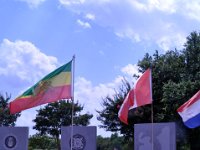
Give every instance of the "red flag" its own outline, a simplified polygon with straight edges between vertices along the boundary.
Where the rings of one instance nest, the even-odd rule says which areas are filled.
[[[129,109],[135,104],[133,104],[134,102],[133,97],[134,99],[134,90],[132,89],[127,95],[123,103],[120,108],[119,113],[118,111],[118,116],[122,122],[125,122],[123,123],[128,124],[128,113]]]
[[[130,91],[129,92],[124,101],[118,113],[118,116],[120,120],[126,124],[128,124],[128,111],[133,108],[134,108],[148,104],[151,104],[152,102],[152,87],[151,82],[152,84],[151,77],[151,70],[149,69],[147,69],[137,81],[134,88]]]

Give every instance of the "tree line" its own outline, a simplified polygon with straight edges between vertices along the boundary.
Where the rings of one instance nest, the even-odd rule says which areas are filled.
[[[142,73],[149,68],[153,69],[152,70],[152,74],[153,108],[153,122],[176,122],[176,129],[177,149],[183,150],[188,149],[195,150],[200,149],[200,127],[193,129],[186,128],[177,112],[178,107],[187,101],[196,93],[200,90],[200,33],[195,31],[190,34],[186,39],[183,50],[170,50],[163,54],[158,54],[160,53],[156,50],[152,57],[149,53],[145,54],[144,58],[138,62],[139,70]],[[151,123],[151,105],[147,105],[133,109],[129,111],[128,118],[129,125],[124,124],[120,122],[117,115],[120,107],[122,105],[124,98],[130,90],[131,86],[128,82],[124,81],[119,91],[113,96],[108,96],[103,99],[103,109],[98,111],[99,114],[98,119],[102,123],[101,127],[109,131],[118,132],[124,136],[127,142],[132,142],[134,138],[134,124],[139,123]],[[137,78],[136,74],[133,76]]]
[[[186,42],[182,50],[173,49],[161,54],[156,50],[153,55],[146,53],[142,59],[138,63],[139,69],[138,71],[142,73],[150,67],[152,70],[153,112],[153,122],[176,122],[177,149],[181,150],[194,149],[200,149],[200,127],[193,129],[186,128],[176,110],[180,106],[191,98],[200,88],[200,33],[195,31],[186,38]],[[118,112],[127,94],[133,86],[125,80],[123,80],[121,86],[114,95],[104,97],[102,100],[102,109],[97,110],[98,116],[97,118],[101,123],[100,127],[106,130],[114,133],[109,139],[98,136],[97,139],[97,148],[103,150],[107,150],[109,146],[108,142],[113,143],[111,149],[115,148],[114,146],[120,145],[116,148],[120,149],[132,146],[133,148],[134,130],[134,124],[139,123],[151,123],[151,105],[147,105],[133,109],[129,113],[128,121],[130,125],[123,124],[118,118]],[[47,143],[51,148],[51,143],[60,149],[59,139],[60,133],[60,127],[64,125],[71,125],[71,102],[67,101],[61,101],[49,104],[38,110],[36,117],[33,121],[35,125],[33,128],[37,130],[37,134],[30,137],[30,140],[32,144],[42,141]],[[4,96],[0,95],[0,126],[14,126],[17,119],[20,115],[20,113],[13,115],[9,115],[9,109],[7,106],[10,96],[8,95]],[[74,125],[89,125],[89,120],[94,116],[88,113],[81,115],[80,113],[84,107],[77,102],[74,106]],[[133,75],[135,79],[139,76]],[[120,137],[119,135],[115,133],[120,133]]]
[[[29,138],[29,149],[55,149],[59,150],[61,149],[60,144],[61,126],[70,126],[72,121],[72,103],[73,102],[69,101],[62,100],[57,102],[48,104],[38,110],[37,109],[37,114],[35,119],[33,121],[35,124],[32,129],[36,129],[38,133],[37,133]],[[6,96],[0,95],[0,126],[15,126],[16,124],[17,119],[20,115],[20,113],[14,114],[10,114],[8,104],[10,98],[11,97],[6,94]],[[83,114],[79,113],[83,110],[83,106],[77,102],[76,102],[74,103],[73,104],[73,125],[80,126],[85,126],[89,125],[90,122],[89,122],[93,115],[88,113]]]

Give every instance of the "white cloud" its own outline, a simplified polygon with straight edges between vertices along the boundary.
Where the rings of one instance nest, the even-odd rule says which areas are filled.
[[[95,86],[93,85],[91,81],[88,80],[83,77],[80,77],[76,78],[75,85],[75,100],[78,100],[80,104],[83,104],[84,106],[84,112],[88,112],[92,114],[93,114],[93,118],[91,120],[91,125],[93,125],[97,126],[101,124],[102,123],[98,122],[96,118],[97,118],[98,114],[96,111],[97,110],[102,110],[102,105],[101,107],[102,99],[109,95],[110,96],[111,96],[115,93],[115,89],[119,88],[120,85],[121,87],[123,77],[119,76],[113,81],[109,83],[99,84]],[[110,132],[106,132],[106,135],[104,129],[99,129],[98,127],[97,131],[98,135],[101,134],[102,134],[105,136],[110,136],[111,133]]]
[[[13,82],[17,82],[17,87],[15,88],[21,88],[22,92],[27,89],[27,83],[25,87],[25,82],[28,82],[28,86],[31,86],[42,77],[47,74],[51,71],[55,69],[58,64],[57,58],[52,56],[48,56],[40,51],[36,46],[31,43],[27,41],[22,41],[20,40],[13,42],[7,39],[4,39],[2,43],[0,45],[0,58],[1,56],[0,63],[0,73],[1,79],[7,79],[6,84],[10,84],[11,80],[13,80]],[[33,125],[34,125],[32,121],[35,117],[36,115],[36,111],[34,110],[38,109],[38,107],[36,108],[30,109],[23,112],[16,122],[17,126],[27,126],[29,127],[30,135],[35,134],[36,131],[32,129]],[[13,91],[15,90],[13,86],[12,85]],[[18,95],[19,93],[14,93]]]
[[[189,1],[187,0],[148,0],[144,1],[136,0],[124,0],[123,2],[119,0],[111,1],[113,0],[95,0],[97,1],[89,0],[59,0],[60,4],[65,6],[72,11],[79,14],[85,14],[85,18],[94,21],[98,24],[105,27],[109,26],[112,27],[115,34],[121,38],[126,38],[130,39],[134,42],[149,42],[153,43],[155,41],[161,49],[169,49],[183,45],[184,43],[178,43],[178,46],[176,46],[176,43],[172,40],[176,39],[181,42],[180,37],[172,35],[176,33],[185,37],[192,31],[182,29],[182,24],[179,24],[177,20],[170,19],[174,16],[178,15],[186,19],[187,18],[200,22],[200,1],[194,0]],[[17,0],[19,1],[26,2],[31,7],[36,7],[47,0]],[[163,29],[163,23],[167,24],[173,21],[177,28],[173,28],[166,30],[166,33]],[[85,28],[91,28],[90,23],[78,19],[77,22],[79,25]],[[127,9],[122,11],[121,8],[125,8]],[[138,16],[137,18],[136,13]]]
[[[19,79],[24,81],[28,81],[31,85],[45,74],[55,69],[58,64],[58,62],[56,58],[52,56],[48,56],[40,51],[36,46],[31,43],[27,41],[22,41],[20,40],[13,42],[7,39],[4,39],[0,46],[0,76],[4,75],[9,77],[9,74],[13,76],[15,80]],[[102,99],[109,95],[112,96],[115,92],[122,84],[123,77],[119,75],[112,81],[108,83],[101,83],[97,85],[93,85],[93,83],[83,77],[77,77],[75,80],[75,100],[77,100],[84,105],[84,112],[88,112],[94,115],[91,121],[91,125],[95,125],[97,126],[102,124],[96,120],[98,115],[96,111],[102,109],[101,102],[102,104]],[[19,126],[30,126],[30,134],[35,134],[36,131],[32,129],[34,124],[32,121],[36,115],[36,111],[34,111],[39,107],[30,109],[23,112],[20,118],[18,119],[17,124]],[[120,70],[123,72],[126,78],[132,78],[132,73],[136,73],[137,67],[136,65],[130,65],[130,64]],[[109,136],[111,135],[110,131],[105,133],[104,129],[98,129],[98,134],[102,134],[105,136]]]
[[[17,0],[20,1],[25,2],[32,8],[34,8],[38,6],[42,3],[46,1],[47,0]]]
[[[78,25],[82,26],[84,28],[91,28],[91,25],[87,22],[81,21],[79,18],[77,21]]]
[[[144,11],[151,13],[154,11],[158,11],[163,12],[167,14],[177,14],[185,16],[195,20],[200,21],[200,1],[196,0],[189,0],[191,1],[185,0],[149,0],[145,1],[135,0],[127,0],[133,7],[134,8],[139,10]]]
[[[95,20],[95,15],[90,13],[89,13],[85,15],[85,19],[86,18],[90,20]]]
[[[37,112],[35,111],[39,109],[39,107],[35,108],[34,108],[27,110],[23,111],[21,114],[21,115],[17,120],[16,125],[19,126],[25,127],[29,127],[29,133],[30,135],[34,135],[37,131],[33,129],[34,124],[33,121],[36,117]]]
[[[43,53],[31,43],[26,41],[18,41],[12,42],[7,39],[4,39],[0,47],[0,52],[1,50],[0,57],[4,59],[0,59],[0,75],[16,74],[15,79],[20,78],[24,80],[29,80],[32,78],[37,78],[44,72],[48,72],[53,69],[54,69],[57,63],[57,58],[50,56],[48,56]],[[75,80],[75,101],[78,100],[80,104],[84,104],[84,109],[83,113],[89,112],[94,115],[91,121],[91,125],[99,126],[98,125],[102,124],[96,120],[98,115],[96,111],[102,109],[101,102],[102,104],[102,99],[109,95],[112,96],[115,92],[122,84],[123,77],[119,75],[112,82],[106,83],[101,83],[97,85],[93,85],[91,81],[88,80],[83,77],[77,77]],[[32,121],[35,117],[38,107],[24,111],[21,116],[17,121],[17,126],[29,126],[31,135],[37,132],[31,128],[35,125]],[[137,66],[129,64],[121,69],[122,73],[128,78],[132,78],[132,73],[137,73]],[[104,129],[97,128],[98,135],[110,136],[112,132],[107,132],[105,133]]]
[[[131,39],[134,43],[136,42],[149,43],[145,45],[152,45],[157,44],[157,46],[164,50],[169,49],[178,48],[185,43],[180,43],[186,40],[182,40],[192,31],[188,26],[194,26],[190,20],[200,22],[200,1],[192,0],[191,1],[185,0],[141,0],[123,0],[125,1],[117,0],[99,0],[95,1],[91,0],[85,0],[81,2],[77,0],[76,2],[70,2],[70,6],[66,4],[60,0],[61,4],[68,7],[65,8],[75,13],[80,14],[85,16],[85,19],[92,19],[99,26],[107,28],[107,27],[112,28],[112,30],[118,37],[122,38]],[[86,27],[91,27],[90,23],[78,20],[79,25]],[[67,0],[64,2],[68,2]]]
[[[135,65],[129,64],[127,65],[120,70],[125,74],[129,76],[133,76],[134,74],[138,75],[142,75],[138,72],[139,67],[135,64],[133,64]]]
[[[175,35],[168,36],[164,36],[157,40],[157,43],[159,46],[160,47],[165,51],[172,50],[169,48],[172,48],[172,44],[173,45],[176,45],[176,47],[173,47],[173,48],[182,49],[183,47],[183,43],[187,42],[186,41],[186,39],[183,35],[179,34],[175,34]]]
[[[55,69],[58,62],[56,58],[52,56],[48,56],[43,53],[36,47],[31,43],[27,41],[23,41],[17,40],[19,41],[12,42],[7,39],[4,39],[0,46],[0,51],[1,51],[0,55],[1,59],[0,60],[0,75],[10,76],[14,76],[17,78],[21,80],[28,81],[29,83],[33,83],[54,69]]]
[[[63,5],[68,7],[69,6],[78,5],[76,6],[81,5],[85,5],[83,4],[87,5],[89,4],[96,5],[102,5],[108,3],[113,2],[113,0],[94,0],[96,1],[92,0],[59,0],[59,2]]]
[[[196,20],[200,22],[200,1],[194,0],[190,1],[186,1],[185,7],[184,7],[182,11],[183,11],[184,15],[185,15],[192,19]]]
[[[172,0],[148,0],[144,2],[145,1],[133,0],[128,0],[128,1],[133,7],[137,9],[142,10],[149,12],[157,10],[162,11],[168,13],[175,13],[176,11],[176,1]]]
[[[76,7],[73,6],[78,6],[80,10],[78,12],[83,12],[87,13],[88,10],[93,10],[94,13],[99,13],[99,9],[101,9],[101,13],[105,15],[105,12],[110,12],[116,9],[120,10],[119,15],[115,13],[115,15],[119,17],[123,16],[120,13],[122,13],[122,14],[127,11],[129,11],[129,15],[133,15],[133,10],[137,11],[138,13],[145,12],[149,14],[158,13],[164,13],[170,15],[179,14],[180,16],[182,15],[198,21],[200,21],[200,1],[196,0],[189,0],[191,1],[185,0],[147,0],[143,1],[139,0],[123,0],[125,1],[118,0],[112,1],[114,0],[95,0],[97,1],[89,0],[59,0],[62,5],[67,6],[72,6],[74,10],[76,13],[77,11],[78,10],[75,11]],[[120,7],[124,7],[128,9],[126,11],[125,9],[123,13],[119,8]],[[89,9],[91,8],[96,8],[97,11],[94,11],[94,9]],[[131,9],[128,8],[132,7],[131,8]]]
[[[59,0],[59,1],[61,4],[69,6],[70,5],[77,5],[82,4],[87,0]]]
[[[75,86],[75,99],[79,100],[79,101],[85,105],[85,109],[90,111],[91,110],[93,114],[95,112],[94,108],[100,108],[97,106],[100,106],[101,100],[102,97],[106,97],[106,96],[114,94],[114,88],[118,85],[120,84],[117,82],[102,84],[100,84],[96,86],[93,85],[91,81],[89,81],[83,77],[79,77],[76,79]],[[93,110],[91,109],[92,107],[93,109]]]
[[[102,123],[98,122],[96,118],[97,118],[98,114],[96,111],[97,110],[102,110],[102,105],[101,107],[102,99],[103,98],[107,97],[105,96],[110,96],[112,97],[115,93],[122,85],[122,80],[124,80],[124,78],[129,82],[131,83],[134,80],[133,75],[134,74],[140,75],[140,73],[138,73],[138,67],[139,66],[135,65],[128,64],[128,65],[122,68],[121,67],[121,71],[124,75],[125,76],[118,75],[112,82],[106,83],[101,83],[97,85],[96,86],[92,84],[92,82],[83,77],[77,77],[75,81],[75,100],[78,100],[80,104],[83,104],[84,106],[84,112],[88,112],[94,115],[91,121],[91,125],[93,125],[97,126],[101,124]],[[105,135],[105,131],[102,129],[98,129],[97,128],[98,134],[102,134],[105,136],[110,136],[111,133],[106,131],[107,135]]]
[[[129,64],[127,65],[122,68],[121,67],[121,71],[124,75],[125,80],[132,84],[132,86],[133,86],[136,80],[137,79],[133,77],[134,74],[140,76],[141,74],[142,73],[138,72],[139,66],[138,68],[137,64]]]
[[[115,95],[115,89],[119,88],[122,84],[122,81],[123,77],[119,76],[117,76],[112,82],[108,83],[101,83],[97,85],[96,86],[92,84],[92,82],[88,80],[83,77],[77,77],[75,80],[75,91],[74,95],[75,97],[75,101],[77,101],[78,99],[79,104],[83,105],[84,109],[82,113],[88,113],[93,114],[93,117],[90,122],[90,125],[94,126],[98,126],[101,124],[97,119],[98,114],[95,110],[102,110],[102,105],[101,107],[102,99],[109,95],[111,98],[114,93]],[[21,116],[20,117],[17,121],[17,126],[29,126],[30,128],[30,133],[31,135],[36,133],[36,130],[31,129],[34,125],[35,124],[31,121],[36,118],[36,110],[44,106],[39,106],[34,108],[23,111]],[[109,136],[113,133],[107,131],[106,133],[104,129],[97,128],[97,134],[105,136]]]
[[[148,0],[147,3],[141,3],[139,4],[143,5],[144,10],[151,11],[158,10],[167,13],[175,13],[186,16],[190,18],[195,20],[200,21],[200,1],[194,0],[189,0],[191,1],[185,0],[152,0]],[[133,2],[135,2],[134,0]]]
[[[119,31],[115,33],[118,37],[123,38],[128,38],[132,40],[134,42],[140,42],[141,40],[140,35],[134,31],[133,30],[133,29],[129,27],[130,28],[125,28],[121,31]]]

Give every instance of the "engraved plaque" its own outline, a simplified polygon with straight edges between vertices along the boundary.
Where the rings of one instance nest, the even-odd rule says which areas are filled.
[[[96,127],[94,126],[75,126],[74,125],[73,130],[71,126],[69,127],[61,127],[61,149],[64,150],[70,150],[72,146],[72,150],[96,150]],[[73,139],[72,136],[72,131],[73,133]]]
[[[134,149],[137,150],[176,150],[176,136],[175,123],[156,123],[150,124],[152,123],[148,123],[144,124],[135,124],[134,127],[134,135],[135,133],[134,140]]]
[[[28,150],[28,127],[0,127],[0,150]]]

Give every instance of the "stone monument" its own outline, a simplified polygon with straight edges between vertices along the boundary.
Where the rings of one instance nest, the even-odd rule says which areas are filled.
[[[175,123],[170,122],[172,123],[157,123],[135,124],[134,127],[134,150],[176,150],[176,136]],[[153,145],[152,143],[153,141]]]
[[[28,127],[0,127],[0,150],[28,150]]]
[[[73,130],[71,126],[69,127],[61,127],[61,150],[70,150],[72,144],[72,150],[96,150],[96,137],[97,131],[96,126],[73,126]],[[72,135],[73,132],[73,139],[71,139]]]

